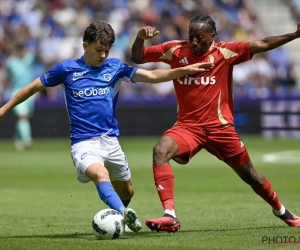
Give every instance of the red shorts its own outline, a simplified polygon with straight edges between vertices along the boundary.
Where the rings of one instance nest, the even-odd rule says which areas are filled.
[[[179,148],[179,154],[172,159],[177,162],[183,164],[188,163],[191,158],[203,148],[227,164],[232,167],[236,167],[241,166],[248,162],[250,158],[246,149],[242,141],[239,136],[235,130],[234,126],[225,127],[219,128],[191,127],[187,127],[181,124],[177,124],[165,132],[163,136],[169,136],[173,138],[176,142]]]

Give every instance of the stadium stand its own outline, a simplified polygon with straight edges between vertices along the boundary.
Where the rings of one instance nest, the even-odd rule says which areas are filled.
[[[209,15],[216,21],[218,30],[217,41],[231,41],[235,40],[244,41],[265,37],[270,30],[261,19],[261,11],[258,11],[257,3],[264,4],[262,0],[216,0],[212,1],[200,0],[163,0],[140,0],[80,0],[76,1],[66,0],[41,1],[35,0],[0,0],[0,100],[5,100],[10,96],[5,67],[6,60],[10,55],[15,42],[25,42],[27,47],[37,55],[34,73],[36,77],[62,60],[80,57],[83,51],[81,47],[82,39],[80,35],[89,23],[96,20],[107,21],[116,31],[117,39],[111,52],[110,56],[119,58],[128,64],[134,65],[130,60],[130,49],[138,29],[145,25],[156,26],[161,33],[146,44],[148,45],[155,44],[174,39],[186,39],[189,21],[195,16],[201,13]],[[293,69],[299,67],[291,56],[291,51],[284,47],[255,57],[249,62],[236,66],[234,71],[235,93],[236,98],[264,98],[272,96],[300,96],[299,85],[299,78]],[[174,95],[172,84],[168,82],[153,86],[145,83],[123,84],[121,91],[120,98],[130,101],[139,99],[146,100],[161,98]],[[60,88],[54,88],[40,94],[39,99],[61,100],[63,96]],[[290,16],[299,17],[299,0],[292,0],[288,3],[294,7],[284,9]],[[142,65],[145,69],[169,67],[163,64],[149,63]],[[297,19],[293,19],[293,30],[288,29],[288,33],[296,29]],[[280,30],[274,30],[273,35],[277,34]]]

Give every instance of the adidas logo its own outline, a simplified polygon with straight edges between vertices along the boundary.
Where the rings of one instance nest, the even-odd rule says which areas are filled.
[[[158,192],[160,190],[164,190],[163,186],[162,185],[158,185],[157,188]]]
[[[186,57],[185,57],[179,61],[180,63],[185,64],[189,64],[189,63]]]

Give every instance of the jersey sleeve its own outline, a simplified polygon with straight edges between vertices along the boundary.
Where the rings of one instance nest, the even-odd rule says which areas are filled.
[[[120,61],[120,66],[117,72],[117,74],[120,79],[122,78],[126,78],[131,79],[138,69],[138,68],[130,66],[127,65],[121,62]]]
[[[172,59],[174,50],[181,46],[178,44],[182,41],[170,41],[157,45],[148,47],[144,49],[144,54],[147,61],[148,62],[163,62],[169,64],[171,64]]]
[[[228,43],[225,43],[220,49],[228,63],[234,65],[250,60],[252,56],[250,52],[249,47],[250,42],[232,42]]]
[[[41,76],[40,75],[40,79],[44,86],[49,87],[53,87],[58,85],[62,83],[64,83],[66,73],[67,73],[65,68],[64,63],[59,63],[61,64],[58,64],[48,71]]]

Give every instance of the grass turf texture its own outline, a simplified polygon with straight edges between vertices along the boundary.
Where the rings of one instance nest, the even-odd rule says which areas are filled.
[[[91,231],[91,222],[94,215],[100,210],[107,207],[100,200],[93,184],[81,184],[76,179],[76,172],[71,160],[69,150],[69,140],[37,140],[33,149],[21,152],[14,151],[11,141],[0,141],[0,250],[17,249],[54,250],[101,249],[248,249],[299,249],[300,244],[276,245],[262,244],[262,237],[293,236],[299,240],[300,228],[290,228],[272,215],[270,207],[236,176],[230,168],[203,150],[187,166],[181,166],[172,162],[175,178],[175,191],[176,211],[181,223],[181,231],[174,234],[152,232],[145,227],[139,234],[127,233],[120,239],[112,241],[97,241]],[[256,168],[269,179],[284,205],[296,214],[300,214],[300,157],[299,140],[279,140],[265,141],[257,137],[244,137],[244,142],[247,147]],[[136,210],[141,220],[161,216],[163,212],[153,181],[151,165],[151,151],[158,138],[120,138],[121,144],[128,158],[132,172],[135,195],[130,206]],[[271,156],[271,162],[262,162],[265,153],[297,150]]]

